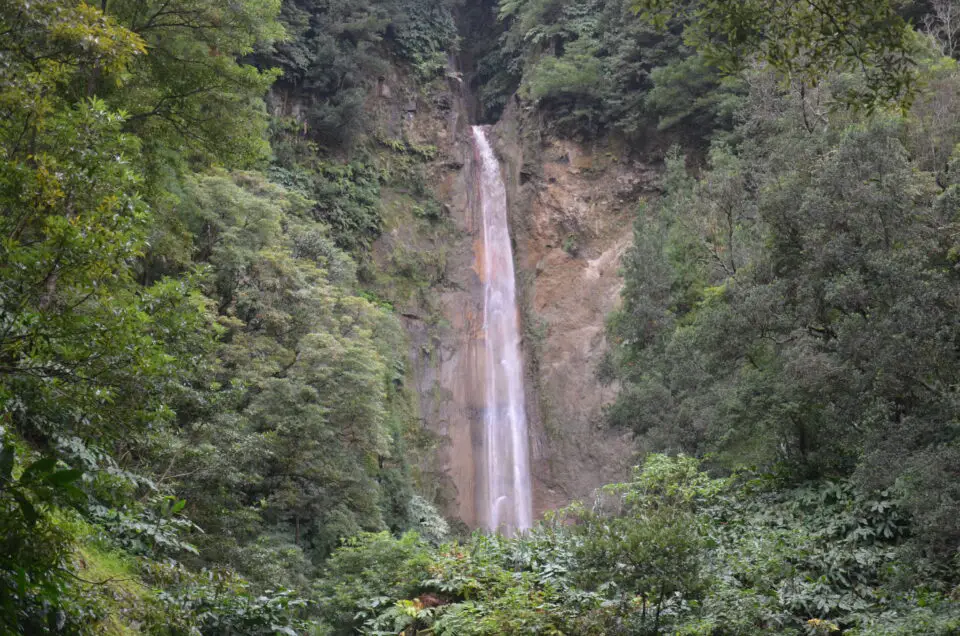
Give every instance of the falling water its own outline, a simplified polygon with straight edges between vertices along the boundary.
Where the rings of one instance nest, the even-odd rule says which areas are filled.
[[[529,528],[532,522],[532,499],[518,315],[516,300],[514,266],[507,217],[506,193],[498,162],[482,127],[474,126],[473,131],[475,147],[480,162],[479,187],[483,224],[483,250],[485,407],[484,411],[485,485],[484,512],[488,528],[510,534]]]

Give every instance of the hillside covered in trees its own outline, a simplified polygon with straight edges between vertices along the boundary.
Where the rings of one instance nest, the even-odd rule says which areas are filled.
[[[674,0],[230,0],[0,0],[0,634],[952,634],[960,632],[960,109],[960,4],[951,0],[900,1]],[[638,197],[632,245],[623,254],[621,304],[606,320],[608,353],[594,373],[615,392],[601,426],[631,434],[639,466],[631,476],[559,511],[517,538],[475,531],[445,516],[437,475],[427,466],[438,440],[422,424],[402,317],[409,296],[428,306],[431,286],[445,277],[440,255],[377,254],[391,214],[401,207],[413,231],[441,239],[453,232],[428,167],[438,149],[393,133],[369,99],[394,75],[423,95],[453,85],[479,122],[519,117],[528,136],[611,145],[663,167],[655,196]]]

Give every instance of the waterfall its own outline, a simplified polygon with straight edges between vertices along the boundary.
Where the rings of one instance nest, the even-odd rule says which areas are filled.
[[[482,127],[474,126],[473,131],[475,150],[479,160],[479,188],[483,228],[483,259],[482,266],[484,303],[483,307],[484,349],[484,409],[485,495],[482,500],[485,510],[480,511],[489,529],[501,531],[508,535],[529,528],[532,523],[532,497],[518,313],[516,299],[514,264],[507,215],[506,193],[499,164]]]

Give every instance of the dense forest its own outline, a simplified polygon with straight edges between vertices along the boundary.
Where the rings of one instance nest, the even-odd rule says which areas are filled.
[[[960,634],[960,175],[960,4],[954,0],[746,0],[230,0],[0,0],[0,634]],[[513,108],[545,137],[616,142],[663,165],[658,194],[638,200],[632,245],[622,259],[622,302],[606,323],[609,352],[594,373],[617,391],[602,425],[633,434],[639,465],[630,476],[558,511],[516,538],[475,531],[445,517],[432,472],[424,467],[436,442],[420,421],[401,315],[401,296],[426,295],[437,264],[422,256],[387,266],[372,253],[384,230],[389,188],[425,232],[440,233],[447,220],[424,168],[438,150],[391,134],[369,103],[385,77],[398,72],[419,91],[461,82],[479,121],[493,123]]]

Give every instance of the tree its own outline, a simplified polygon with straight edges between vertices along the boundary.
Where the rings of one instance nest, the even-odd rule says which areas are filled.
[[[364,105],[369,93],[386,74],[392,62],[406,64],[417,81],[425,84],[441,77],[447,63],[447,54],[457,47],[457,31],[453,20],[450,1],[436,2],[425,0],[360,0],[352,2],[331,2],[323,0],[293,0],[284,3],[281,18],[288,32],[286,39],[260,51],[258,58],[264,67],[277,67],[284,73],[274,90],[275,106],[283,115],[294,114],[310,137],[329,149],[351,145],[363,135],[373,132],[375,122],[368,121]]]
[[[579,580],[589,587],[598,588],[620,605],[620,612],[630,614],[626,621],[629,628],[611,626],[611,633],[658,633],[664,618],[678,611],[682,605],[696,599],[706,585],[701,576],[702,530],[696,515],[697,506],[701,505],[719,490],[718,485],[699,472],[697,460],[685,457],[670,458],[660,455],[650,455],[642,469],[636,468],[634,482],[605,486],[605,495],[615,497],[614,513],[607,509],[585,515],[581,545],[578,549]]]
[[[138,140],[122,132],[125,114],[112,111],[97,98],[69,101],[69,87],[93,65],[119,77],[143,50],[142,40],[86,6],[66,8],[53,1],[38,3],[18,13],[5,13],[4,45],[9,61],[0,98],[8,110],[0,134],[3,152],[0,181],[2,297],[3,330],[0,336],[5,411],[14,415],[20,429],[44,436],[55,434],[113,435],[121,422],[163,410],[158,402],[166,377],[177,375],[170,343],[187,341],[205,328],[202,300],[189,285],[164,281],[144,290],[134,283],[132,261],[141,251],[147,211],[138,191],[141,180],[133,165],[139,149]],[[178,321],[179,333],[164,333],[167,321]]]
[[[90,89],[108,100],[115,108],[127,110],[125,129],[142,139],[147,176],[152,181],[170,173],[182,161],[201,168],[212,163],[234,167],[248,167],[267,158],[269,151],[265,136],[267,122],[262,98],[278,74],[243,62],[244,57],[282,37],[283,31],[276,19],[280,9],[280,0],[246,0],[224,3],[213,0],[154,0],[146,1],[112,0],[103,3],[105,14],[142,40],[148,54],[136,59],[127,80],[120,90],[95,74],[89,79]]]
[[[931,4],[931,11],[924,16],[923,21],[924,30],[934,38],[944,56],[955,57],[960,46],[960,5],[954,0],[934,0]]]
[[[66,587],[71,535],[55,522],[57,508],[74,506],[88,512],[88,496],[107,499],[132,487],[129,480],[104,477],[117,466],[112,454],[118,446],[137,447],[150,425],[160,425],[170,416],[164,400],[209,343],[206,304],[190,281],[163,280],[143,289],[133,279],[133,262],[142,248],[148,210],[138,192],[142,181],[134,166],[139,150],[138,139],[122,132],[127,114],[113,110],[101,99],[76,93],[91,72],[120,83],[145,50],[144,41],[88,5],[54,0],[4,3],[0,12],[0,49],[5,69],[0,85],[0,296],[0,408],[2,447],[0,498],[4,519],[4,557],[0,563],[0,587],[4,588],[0,624],[18,634],[81,619],[59,606]],[[84,471],[90,479],[82,492],[74,483]]]
[[[637,0],[632,7],[648,21],[663,29],[670,19],[679,19],[685,26],[684,39],[700,51],[709,62],[728,72],[743,68],[748,59],[759,59],[781,72],[806,84],[813,84],[838,70],[855,70],[865,77],[865,89],[851,88],[848,94],[839,96],[852,102],[870,105],[890,101],[909,105],[915,94],[917,81],[915,70],[918,49],[910,29],[891,0],[822,0],[810,2],[795,2],[791,0],[749,0],[742,2],[727,2],[723,0]]]
[[[941,510],[955,509],[954,496],[939,486],[955,461],[953,415],[957,396],[951,379],[959,372],[952,315],[958,300],[954,291],[952,185],[939,192],[933,173],[920,168],[954,144],[952,132],[917,145],[924,153],[912,157],[907,145],[922,140],[918,119],[833,113],[825,126],[808,127],[800,113],[802,96],[783,92],[773,108],[766,94],[752,96],[739,151],[717,144],[700,179],[690,178],[680,158],[670,159],[664,198],[638,217],[635,244],[625,259],[624,307],[609,321],[614,348],[612,370],[624,386],[609,414],[613,422],[634,427],[646,449],[710,453],[719,465],[789,466],[796,478],[853,475],[873,488],[902,487],[900,503],[930,518],[929,532],[916,540],[925,549],[944,550],[958,530],[927,504],[934,491]],[[921,100],[916,116],[926,117],[927,108]]]

